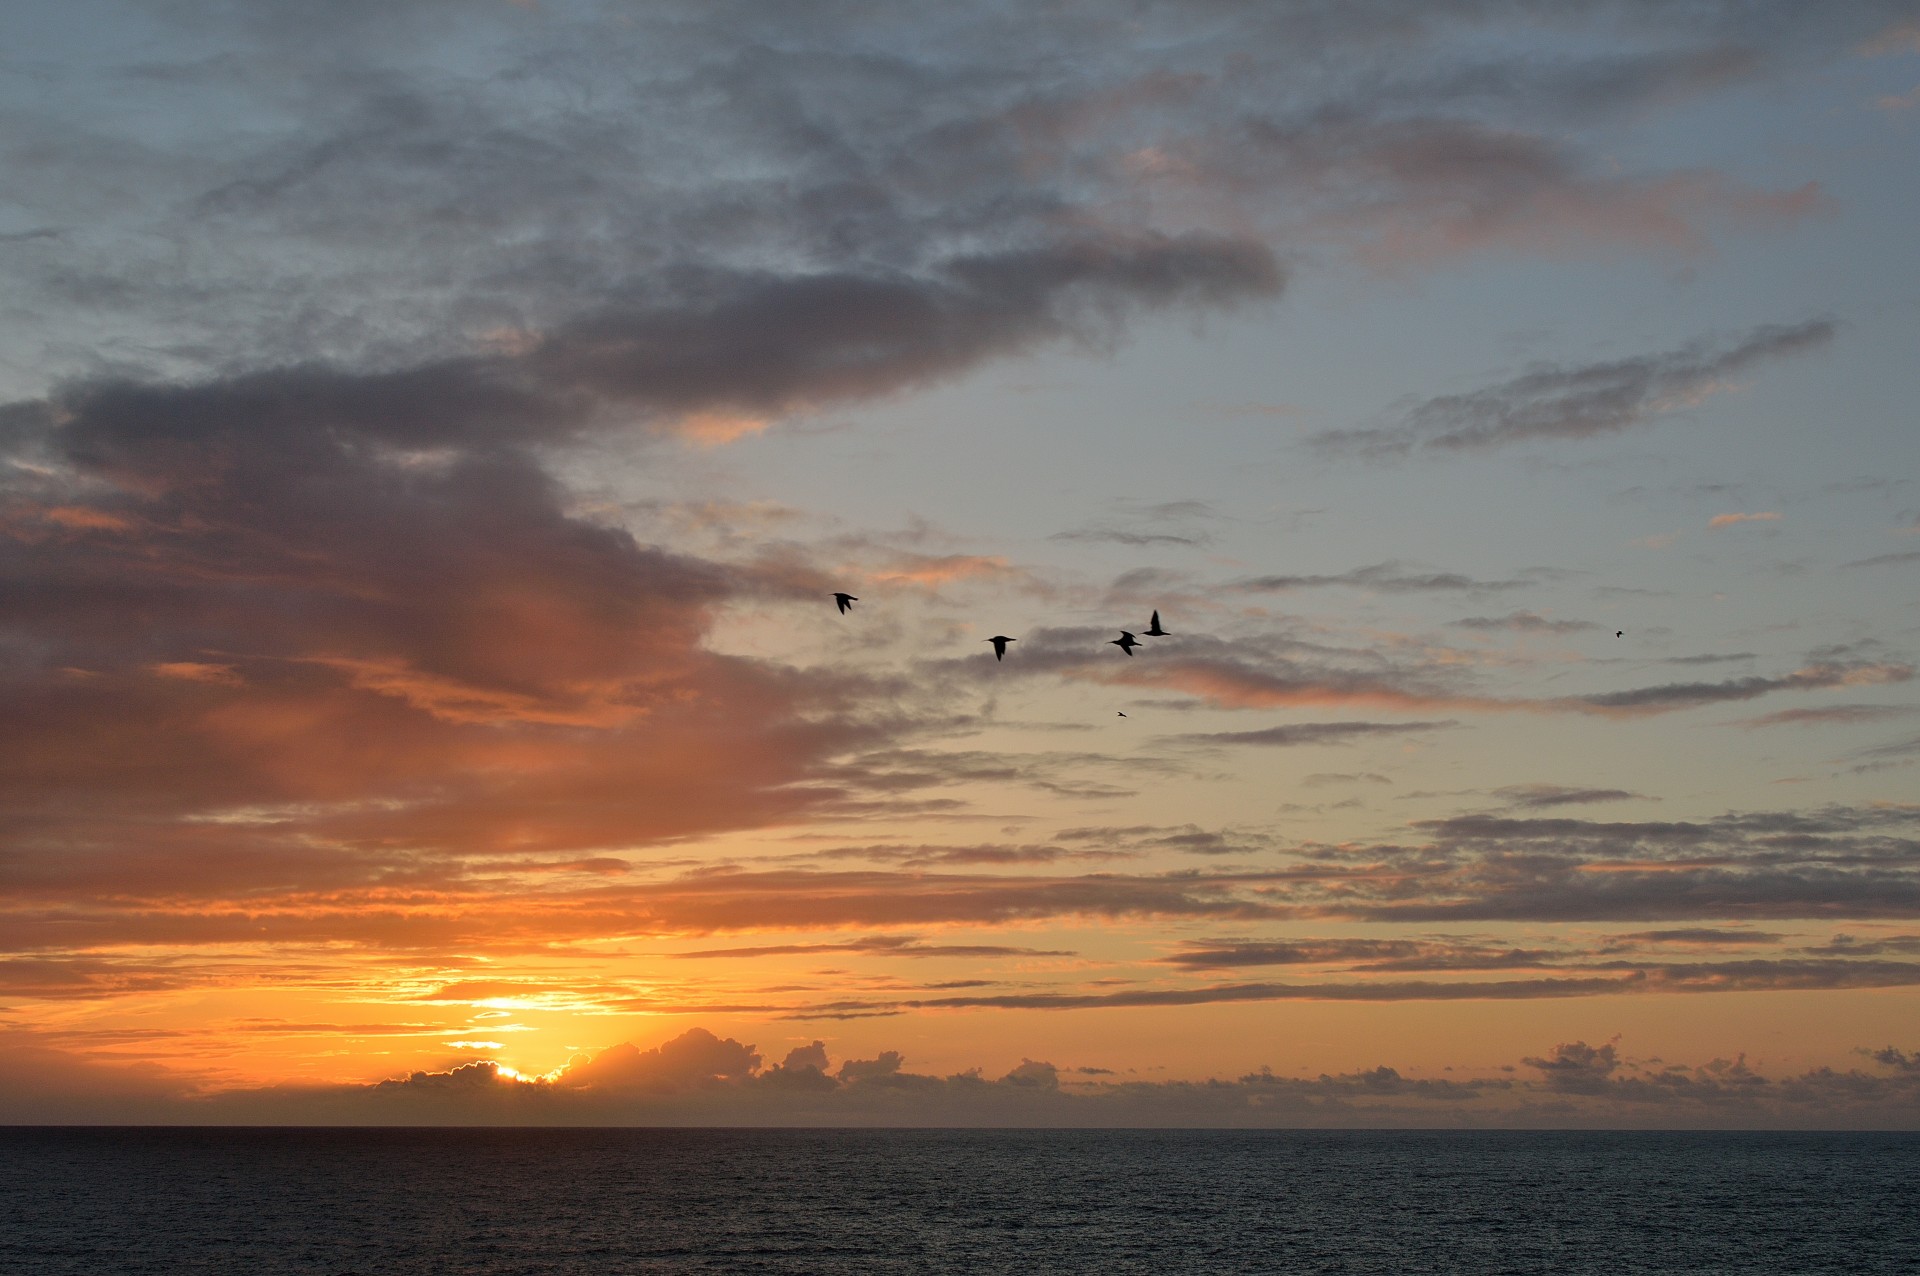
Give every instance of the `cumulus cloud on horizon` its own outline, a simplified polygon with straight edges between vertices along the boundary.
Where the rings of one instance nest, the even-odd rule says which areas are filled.
[[[760,1126],[1314,1127],[1632,1125],[1751,1128],[1913,1127],[1920,1119],[1920,1059],[1892,1046],[1858,1049],[1859,1067],[1769,1077],[1748,1066],[1743,1056],[1693,1066],[1628,1059],[1614,1043],[1566,1042],[1487,1076],[1412,1077],[1389,1065],[1344,1074],[1289,1077],[1264,1069],[1227,1079],[1156,1081],[1125,1079],[1101,1067],[1066,1068],[1027,1058],[995,1078],[976,1069],[944,1076],[912,1072],[898,1050],[834,1065],[822,1041],[794,1047],[770,1066],[754,1047],[695,1026],[651,1049],[625,1043],[577,1058],[551,1076],[525,1079],[485,1059],[363,1085],[209,1089],[163,1070],[91,1067],[104,1077],[77,1078],[71,1062],[45,1049],[12,1052],[0,1068],[0,1120],[28,1124],[84,1119],[180,1124],[242,1124]]]

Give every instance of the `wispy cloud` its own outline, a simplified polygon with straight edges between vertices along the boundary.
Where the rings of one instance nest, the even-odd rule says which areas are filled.
[[[1255,592],[1276,592],[1333,586],[1345,586],[1387,593],[1458,592],[1498,591],[1518,588],[1530,583],[1521,579],[1483,580],[1455,572],[1419,571],[1394,560],[1333,574],[1291,575],[1270,575],[1247,578],[1232,582],[1232,588]]]
[[[1910,715],[1920,710],[1910,706],[1862,704],[1851,704],[1783,710],[1741,721],[1740,725],[1748,729],[1788,725],[1822,725],[1876,722]]]
[[[1054,534],[1050,539],[1058,541],[1118,544],[1138,548],[1166,545],[1198,548],[1210,545],[1215,538],[1205,525],[1219,520],[1221,516],[1206,502],[1195,499],[1154,503],[1122,502],[1115,515]]]
[[[1454,626],[1482,632],[1505,631],[1526,634],[1549,634],[1560,635],[1599,630],[1602,626],[1588,621],[1551,619],[1531,611],[1515,611],[1503,617],[1469,617],[1451,622]]]
[[[1494,796],[1516,807],[1532,809],[1632,800],[1643,796],[1625,790],[1542,784],[1527,784],[1501,787],[1493,791]]]
[[[1232,732],[1188,733],[1175,738],[1180,740],[1219,745],[1246,745],[1272,747],[1312,746],[1348,743],[1361,738],[1428,732],[1458,726],[1454,720],[1403,723],[1341,722],[1288,724],[1256,730]]]
[[[1757,327],[1729,343],[1698,340],[1667,351],[1584,365],[1539,364],[1518,377],[1466,393],[1429,398],[1400,414],[1398,421],[1384,426],[1326,432],[1313,437],[1313,445],[1325,452],[1377,457],[1488,450],[1524,442],[1584,439],[1622,431],[1691,407],[1733,387],[1736,375],[1772,361],[1824,347],[1832,341],[1837,327],[1830,319]]]
[[[1841,565],[1848,568],[1900,565],[1912,563],[1920,563],[1920,551],[1904,551],[1873,556],[1863,559],[1846,562]]]

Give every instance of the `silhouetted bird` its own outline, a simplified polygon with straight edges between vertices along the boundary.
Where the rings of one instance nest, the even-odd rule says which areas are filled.
[[[1169,636],[1167,631],[1162,628],[1157,610],[1152,613],[1149,628],[1144,632],[1149,636]]]
[[[835,592],[833,596],[837,604],[839,612],[843,614],[849,612],[851,603],[859,601],[856,596],[843,592]]]
[[[997,661],[1003,659],[1008,644],[1018,640],[1013,638],[1004,636],[995,636],[985,640],[993,645]]]
[[[1624,636],[1624,631],[1616,631],[1616,638]]]
[[[1118,646],[1130,657],[1132,656],[1132,648],[1140,644],[1130,631],[1122,631],[1120,639],[1109,640],[1110,644]]]
[[[1116,715],[1123,718],[1128,716],[1123,711],[1119,711]]]

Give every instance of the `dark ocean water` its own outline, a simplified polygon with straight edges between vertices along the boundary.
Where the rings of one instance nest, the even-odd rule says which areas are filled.
[[[734,1272],[741,1273],[1843,1273],[1920,1273],[1920,1135],[1839,1134],[985,1131],[0,1129],[0,1271],[47,1276],[129,1273],[361,1274]]]

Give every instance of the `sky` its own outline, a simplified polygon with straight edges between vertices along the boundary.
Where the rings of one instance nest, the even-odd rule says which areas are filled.
[[[21,0],[0,58],[0,1118],[1,1122],[1920,1127],[1920,244],[1920,3],[1058,0],[1048,4],[541,0]]]

